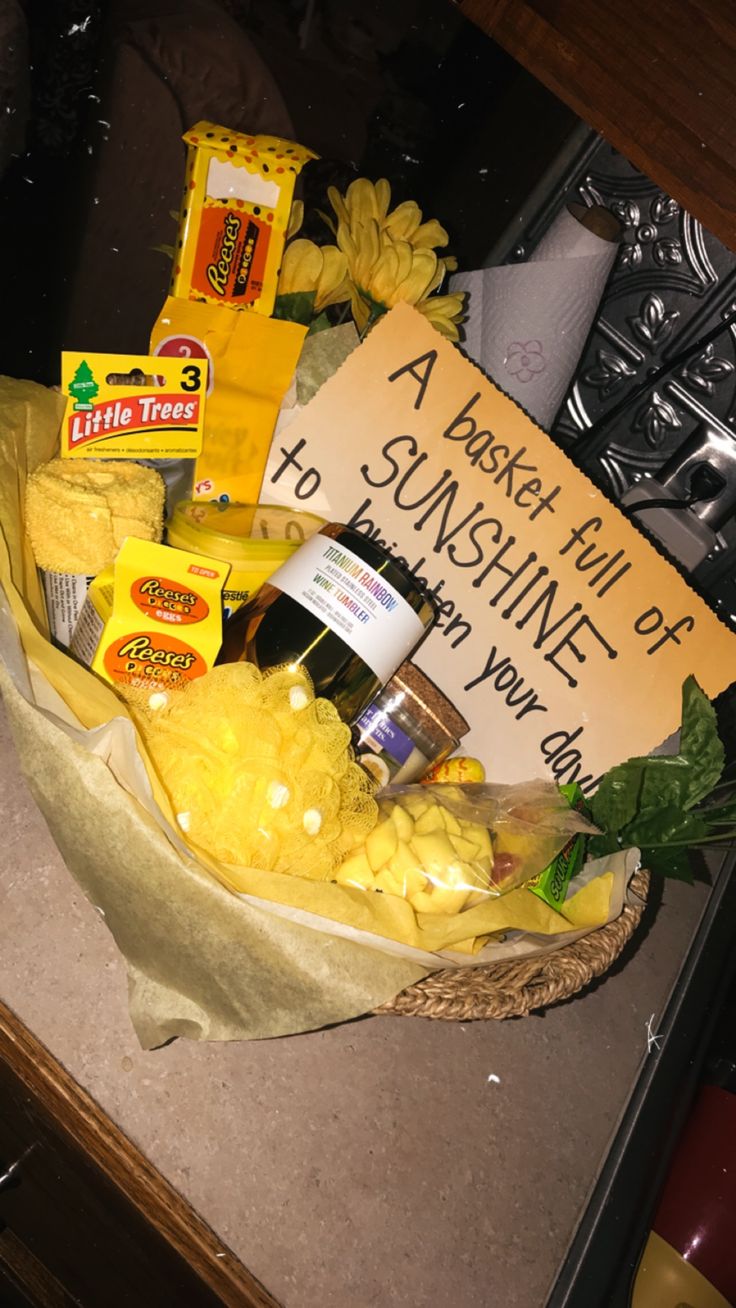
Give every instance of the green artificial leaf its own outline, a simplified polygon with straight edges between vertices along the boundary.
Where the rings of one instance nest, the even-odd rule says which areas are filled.
[[[599,835],[589,837],[587,843],[587,856],[591,859],[597,859],[619,850],[620,845],[616,834],[603,833]]]
[[[642,810],[661,805],[677,805],[682,809],[685,805],[685,800],[689,792],[691,764],[679,754],[675,756],[656,756],[648,760],[643,773],[638,809]]]
[[[643,758],[630,760],[611,769],[604,776],[591,802],[591,811],[593,822],[605,832],[617,832],[633,819],[637,811],[644,768],[649,760]]]
[[[593,821],[605,831],[620,831],[642,810],[661,805],[682,805],[689,789],[690,764],[680,756],[655,756],[632,759],[610,770],[604,777],[592,801]]]
[[[694,678],[690,675],[684,683],[682,701],[682,723],[680,737],[680,755],[690,763],[690,775],[685,806],[690,808],[708,795],[717,783],[723,771],[725,763],[725,751],[718,734],[717,719],[713,706]]]
[[[695,883],[689,856],[687,850],[679,847],[658,849],[641,849],[642,865],[651,872],[662,876],[684,881],[689,884]]]
[[[681,844],[696,844],[708,833],[708,825],[699,814],[684,811],[676,804],[664,804],[646,809],[642,809],[620,834],[623,845],[643,847],[668,845],[672,843]]]
[[[589,841],[588,850],[591,857],[603,856],[618,848],[639,847],[646,866],[653,871],[689,881],[693,880],[686,854],[687,847],[696,847],[704,841],[725,841],[736,833],[736,796],[728,784],[718,788],[724,798],[719,803],[713,792],[724,769],[725,753],[718,734],[715,710],[693,677],[689,677],[683,685],[681,740],[679,755],[632,759],[611,769],[603,778],[591,802],[592,817],[603,833]],[[710,806],[702,807],[702,799],[713,796]]]
[[[712,805],[704,808],[700,808],[698,811],[706,820],[709,824],[724,825],[732,825],[736,826],[736,800],[730,800],[721,804]]]
[[[366,291],[362,288],[358,287],[359,293],[369,310],[369,317],[361,336],[363,340],[367,334],[374,325],[388,310],[388,306],[375,299]]]
[[[331,329],[332,325],[326,311],[322,310],[317,317],[312,320],[308,332],[308,336],[312,336],[322,331]]]
[[[311,324],[314,314],[315,291],[297,291],[279,295],[276,298],[273,317],[282,320],[296,322],[306,326]]]

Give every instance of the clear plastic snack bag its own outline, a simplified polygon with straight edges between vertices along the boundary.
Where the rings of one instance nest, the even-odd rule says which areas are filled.
[[[545,869],[576,832],[596,832],[596,828],[568,803],[555,785],[541,780],[513,785],[476,784],[388,787],[379,795],[379,821],[363,843],[344,860],[334,877],[342,885],[392,894],[407,899],[417,913],[456,914],[519,887]]]

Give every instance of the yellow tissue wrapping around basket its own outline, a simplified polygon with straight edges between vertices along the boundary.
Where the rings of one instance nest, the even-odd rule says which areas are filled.
[[[328,878],[347,852],[366,836],[376,821],[376,807],[369,778],[351,757],[350,732],[327,701],[317,699],[303,670],[280,669],[266,676],[247,663],[221,665],[198,679],[167,705],[141,718],[142,734],[186,838],[222,862],[322,879]]]
[[[278,412],[293,377],[307,329],[300,324],[268,318],[252,313],[233,313],[215,305],[168,297],[153,328],[150,345],[154,355],[188,351],[191,357],[208,359],[209,375],[202,451],[195,464],[194,498],[246,503],[257,503]]]
[[[606,922],[614,878],[612,872],[604,872],[568,898],[563,905],[563,915],[573,928],[586,928],[592,923],[597,924]]]

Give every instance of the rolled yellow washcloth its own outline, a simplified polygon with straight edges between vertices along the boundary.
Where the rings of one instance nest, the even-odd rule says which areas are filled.
[[[47,571],[94,576],[110,564],[126,536],[159,542],[162,536],[165,487],[163,480],[155,470],[129,461],[76,461],[57,458],[37,469],[28,480],[26,494],[26,527],[37,565]]]
[[[131,536],[158,543],[162,537],[165,485],[158,472],[131,461],[76,461],[57,458],[37,469],[28,479],[26,490],[26,529],[43,582],[50,633],[56,644],[68,649],[90,580],[110,565],[126,537]]]

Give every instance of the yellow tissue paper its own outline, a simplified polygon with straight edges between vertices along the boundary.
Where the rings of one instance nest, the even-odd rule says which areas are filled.
[[[22,769],[66,863],[84,892],[100,910],[128,964],[130,1017],[143,1047],[151,1048],[173,1037],[225,1040],[274,1037],[344,1021],[377,1007],[426,974],[426,963],[380,951],[311,917],[271,912],[268,904],[252,904],[229,893],[220,865],[193,857],[178,836],[174,813],[126,707],[109,686],[49,642],[43,595],[31,549],[22,526],[26,476],[58,453],[63,398],[37,384],[0,377],[0,685]]]

